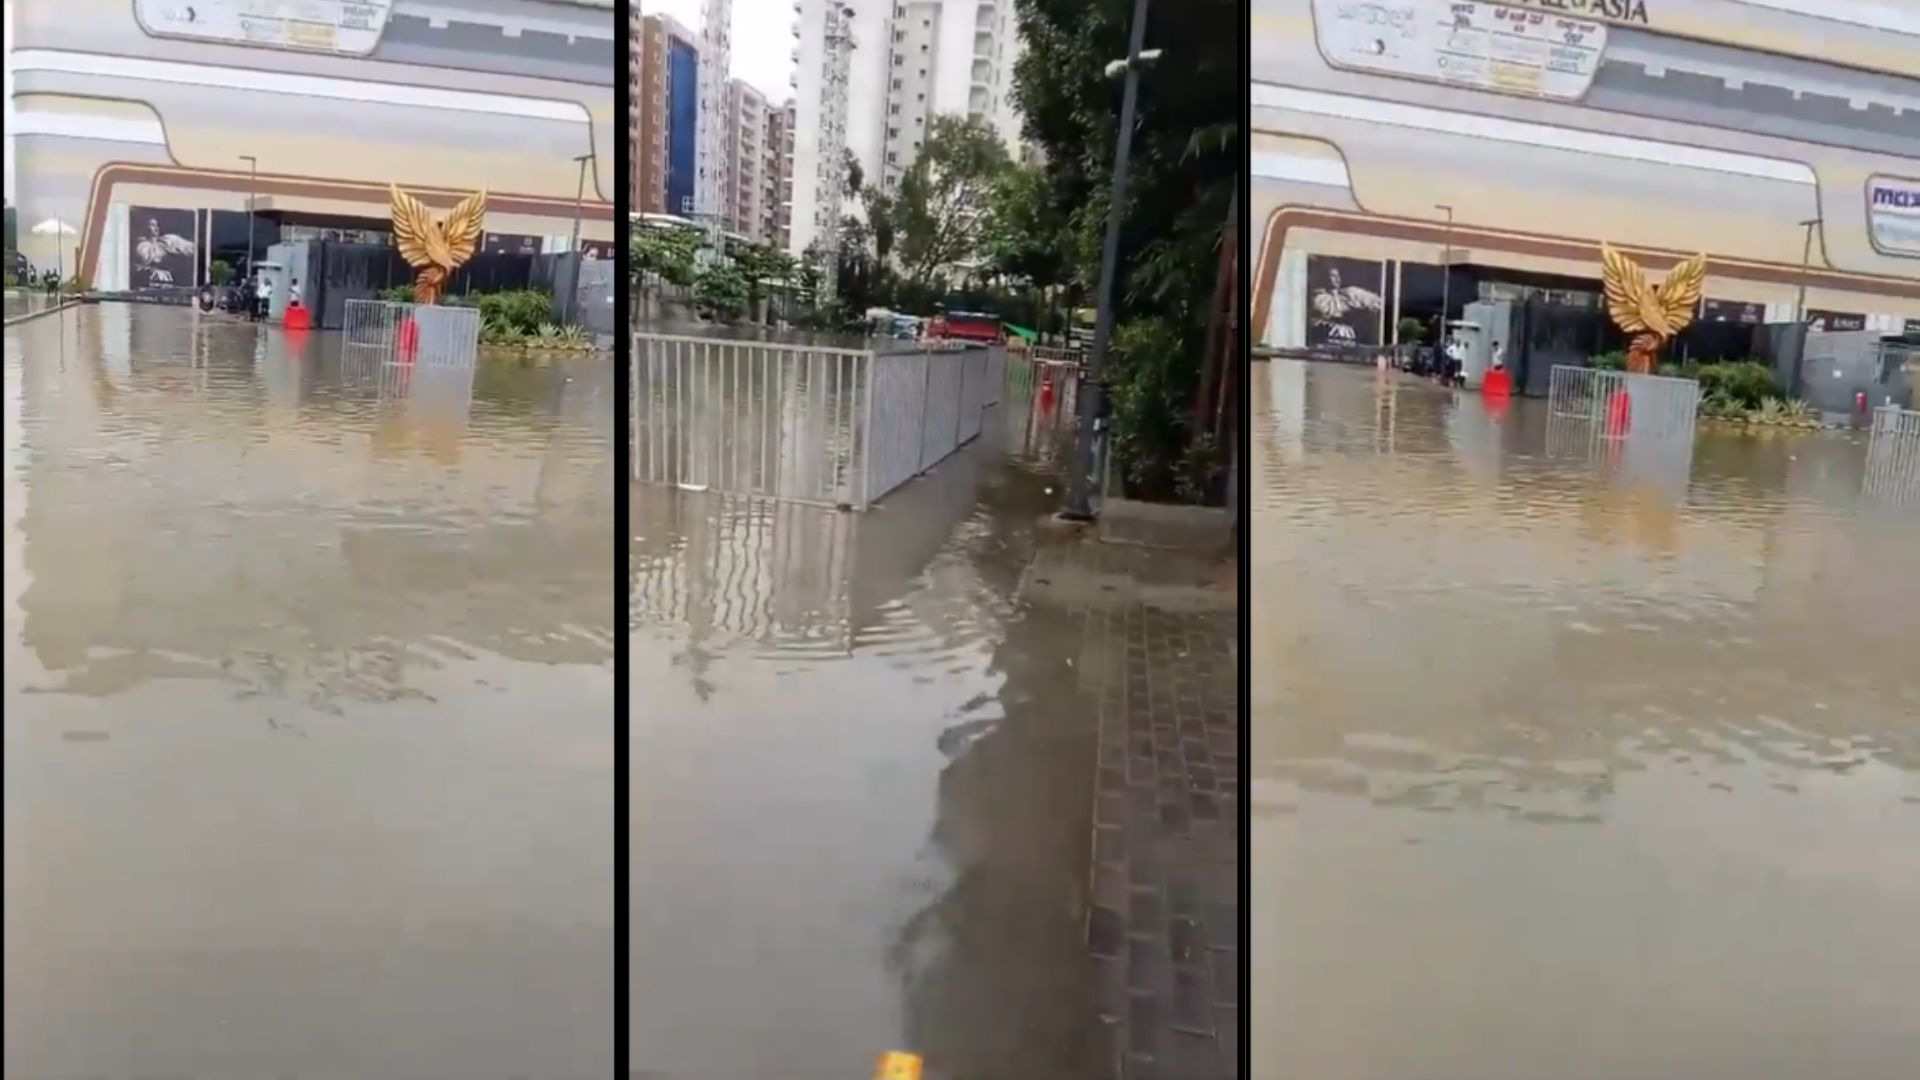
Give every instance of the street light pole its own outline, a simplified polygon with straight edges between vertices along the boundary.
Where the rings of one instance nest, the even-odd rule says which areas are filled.
[[[1454,220],[1454,209],[1450,205],[1436,204],[1435,209],[1442,211],[1446,216],[1446,228],[1444,239],[1442,267],[1443,275],[1443,289],[1442,316],[1439,339],[1436,343],[1436,347],[1444,352],[1450,317],[1451,247],[1451,237]]]
[[[1796,318],[1803,326],[1807,321],[1807,296],[1808,284],[1807,277],[1810,272],[1811,253],[1816,229],[1822,225],[1823,219],[1818,217],[1799,223],[1805,231],[1805,238],[1803,250],[1802,272],[1799,283],[1796,307]]]
[[[250,163],[250,176],[248,198],[248,236],[247,251],[244,271],[251,276],[254,264],[255,219],[257,180],[257,157],[250,155],[241,155],[239,159]]]
[[[1078,423],[1074,463],[1068,488],[1067,503],[1059,516],[1070,521],[1091,521],[1094,515],[1090,505],[1090,479],[1094,466],[1094,420],[1100,414],[1101,377],[1112,331],[1113,316],[1112,293],[1117,261],[1121,221],[1124,209],[1127,172],[1137,99],[1139,71],[1149,0],[1135,0],[1110,196],[1106,231],[1098,287],[1095,332],[1090,355],[1078,395]]]
[[[591,152],[572,158],[579,166],[576,194],[576,204],[569,249],[573,264],[572,281],[563,305],[563,319],[570,324],[573,320],[576,298],[578,292],[581,263],[579,247],[584,195],[584,186],[588,165],[594,158],[594,154]]]
[[[1816,229],[1822,225],[1823,219],[1817,217],[1799,223],[1805,232],[1801,273],[1797,291],[1796,312],[1797,330],[1793,337],[1795,343],[1792,370],[1792,382],[1788,390],[1790,394],[1797,395],[1801,392],[1804,367],[1804,356],[1809,324],[1807,313],[1808,276],[1810,272],[1811,254]]]

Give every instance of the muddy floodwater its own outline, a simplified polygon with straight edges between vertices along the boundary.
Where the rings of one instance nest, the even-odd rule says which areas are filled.
[[[640,1074],[686,1080],[773,1076],[822,1080],[871,1075],[875,1054],[892,1048],[920,1052],[941,1077],[1107,1076],[1085,921],[1095,734],[1091,700],[1074,678],[1084,636],[1071,611],[1032,597],[1030,566],[1050,540],[1042,525],[1060,497],[1018,444],[1021,423],[989,412],[985,435],[862,514],[636,484],[632,489],[631,990],[628,1041]]]
[[[1253,366],[1251,578],[1252,1051],[1256,1077],[1331,1080],[1832,1078],[1906,1080],[1920,1073],[1920,518],[1865,491],[1863,435],[1706,433],[1676,446],[1608,447],[1550,421],[1540,401],[1491,410],[1480,398],[1369,370],[1278,361]]]
[[[7,1077],[607,1077],[613,1068],[613,735],[615,406],[612,360],[482,361],[474,368],[414,371],[343,351],[333,334],[302,337],[158,306],[96,305],[35,319],[5,333],[5,1070]]]

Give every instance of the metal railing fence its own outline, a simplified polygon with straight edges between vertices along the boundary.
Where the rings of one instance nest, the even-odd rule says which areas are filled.
[[[1699,384],[1693,380],[1626,372],[1557,365],[1550,372],[1549,405],[1551,417],[1592,423],[1603,438],[1622,438],[1630,436],[1663,439],[1692,438],[1700,397]]]
[[[1869,495],[1897,504],[1920,504],[1920,411],[1902,409],[1894,406],[1886,406],[1875,410],[1869,444],[1864,486]]]
[[[1000,399],[988,386],[1006,370],[998,351],[977,346],[877,351],[637,333],[634,337],[630,423],[635,479],[646,482],[863,510],[981,434],[984,411]]]
[[[347,349],[371,351],[394,360],[440,366],[471,366],[476,360],[481,319],[479,311],[473,308],[415,304],[367,299],[349,299],[344,308],[343,325]]]

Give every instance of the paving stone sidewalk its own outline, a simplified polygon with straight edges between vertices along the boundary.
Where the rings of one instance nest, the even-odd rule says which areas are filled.
[[[1236,1077],[1239,1035],[1238,874],[1239,820],[1236,618],[1231,562],[1223,563],[1211,520],[1199,532],[1110,511],[1098,534],[1054,551],[1054,576],[1076,580],[1099,598],[1084,606],[1083,686],[1097,695],[1099,722],[1087,943],[1103,972],[1105,1020],[1112,1026],[1116,1075],[1129,1079],[1213,1080]]]

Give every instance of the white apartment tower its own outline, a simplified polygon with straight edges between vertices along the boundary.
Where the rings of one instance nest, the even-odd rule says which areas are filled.
[[[1021,142],[1021,122],[1012,100],[1012,76],[1020,42],[1010,0],[894,0],[886,30],[885,107],[881,117],[881,158],[872,172],[890,189],[914,161],[936,114],[984,119],[997,130],[1011,155],[1017,156]]]
[[[729,215],[726,200],[726,176],[731,165],[727,147],[727,108],[729,103],[730,45],[732,0],[702,0],[702,20],[698,64],[695,197],[696,214],[713,215],[724,221]]]
[[[1012,75],[1021,48],[1012,0],[793,0],[795,44],[793,154],[789,170],[791,178],[790,251],[799,254],[847,211],[843,175],[833,184],[825,174],[841,155],[824,153],[826,140],[836,135],[872,185],[894,185],[915,157],[936,114],[981,117],[990,121],[1016,159],[1023,145],[1021,119],[1013,103]]]
[[[869,19],[875,32],[869,38],[859,33],[862,11],[846,0],[795,0],[794,90],[793,153],[790,171],[793,194],[789,233],[789,252],[799,256],[814,244],[829,255],[837,250],[839,227],[847,193],[844,161],[852,128],[849,115],[854,89],[855,56],[861,40],[877,40],[878,20]],[[856,156],[866,163],[860,147],[853,147]]]

